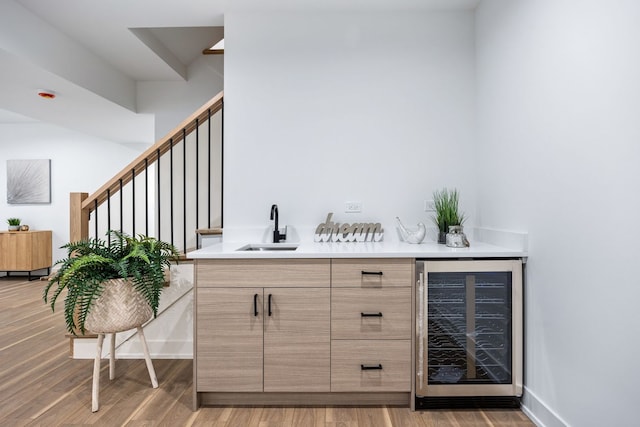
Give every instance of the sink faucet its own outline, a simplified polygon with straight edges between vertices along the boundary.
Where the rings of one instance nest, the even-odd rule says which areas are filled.
[[[273,241],[274,243],[278,243],[281,241],[286,240],[286,227],[285,229],[285,233],[280,233],[279,228],[278,221],[279,217],[278,208],[276,204],[271,205],[270,220],[274,220]]]

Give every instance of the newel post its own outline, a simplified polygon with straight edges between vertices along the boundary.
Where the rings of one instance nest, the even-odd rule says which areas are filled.
[[[88,239],[89,235],[89,211],[82,208],[83,203],[88,197],[88,193],[70,193],[70,242],[75,242]]]

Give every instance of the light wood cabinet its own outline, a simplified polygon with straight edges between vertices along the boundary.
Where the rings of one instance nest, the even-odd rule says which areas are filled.
[[[194,385],[194,408],[201,403],[211,404],[408,404],[411,390],[412,287],[414,259],[197,259],[196,263]]]
[[[409,392],[411,388],[411,331],[413,259],[338,259],[332,261],[332,303],[331,392]]]
[[[195,374],[196,392],[328,392],[330,388],[330,265],[329,260],[256,260],[240,263],[235,260],[206,260],[196,262]],[[306,287],[310,283],[317,287]]]
[[[42,269],[49,269],[52,265],[52,235],[51,231],[20,231],[16,232],[0,232],[0,271],[12,271],[31,272]]]

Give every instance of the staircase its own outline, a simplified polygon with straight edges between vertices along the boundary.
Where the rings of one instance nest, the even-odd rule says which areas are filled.
[[[220,92],[169,133],[144,152],[91,195],[81,192],[70,193],[70,242],[93,238],[104,238],[109,230],[118,230],[131,235],[144,234],[173,244],[183,256],[178,266],[172,267],[168,290],[163,291],[158,317],[145,324],[145,333],[153,357],[189,358],[192,353],[192,331],[175,330],[189,325],[184,316],[189,317],[193,284],[193,267],[186,257],[186,253],[201,246],[202,238],[222,235],[223,119],[223,92]],[[95,358],[95,335],[74,336],[68,334],[72,358]],[[130,340],[135,331],[118,335],[118,357],[137,357],[138,349],[130,346],[137,340]]]
[[[131,235],[144,234],[173,244],[183,254],[197,247],[202,234],[221,233],[223,220],[222,216],[223,92],[220,92],[163,138],[148,149],[94,193],[70,193],[70,241],[77,241],[93,237],[104,238],[108,230],[116,229]]]

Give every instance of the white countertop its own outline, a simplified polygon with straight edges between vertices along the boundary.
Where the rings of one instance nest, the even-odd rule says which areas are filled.
[[[187,257],[194,259],[231,259],[274,258],[278,259],[299,258],[513,258],[526,257],[527,253],[522,250],[506,248],[480,242],[472,242],[469,248],[452,248],[433,242],[426,242],[419,244],[411,244],[403,242],[350,243],[342,242],[319,243],[315,242],[285,243],[286,244],[299,244],[296,250],[256,251],[238,251],[238,249],[250,243],[258,243],[260,242],[222,242],[188,253]]]

